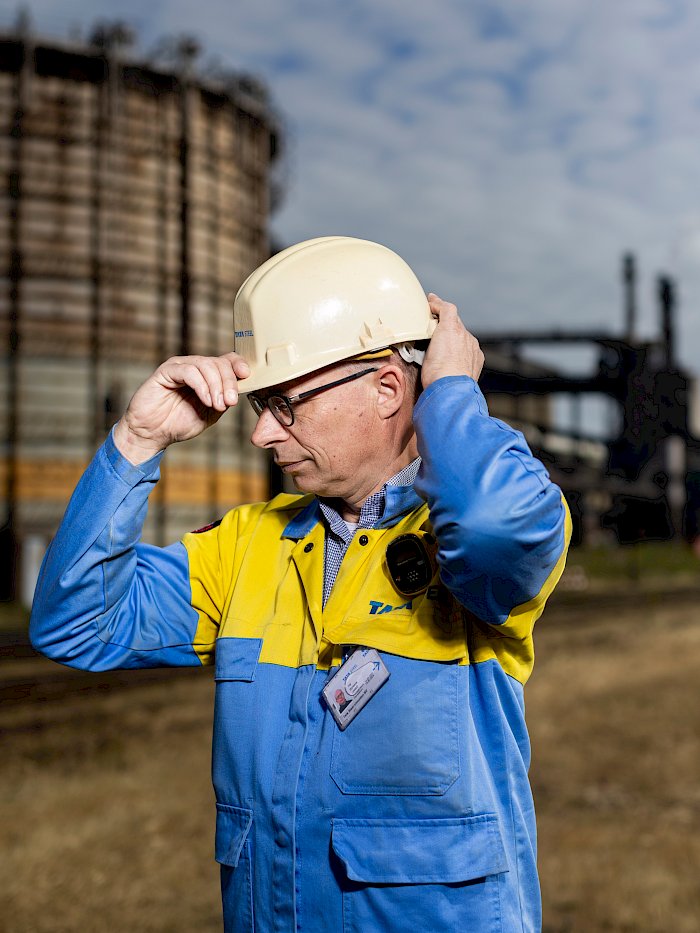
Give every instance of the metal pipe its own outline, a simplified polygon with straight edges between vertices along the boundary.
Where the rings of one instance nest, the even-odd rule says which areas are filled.
[[[105,159],[105,140],[108,130],[109,110],[108,87],[109,62],[104,54],[100,56],[103,70],[102,78],[94,87],[94,106],[92,123],[93,143],[91,150],[90,205],[90,327],[88,371],[88,389],[90,402],[87,408],[88,418],[87,433],[92,451],[99,445],[102,431],[102,408],[99,391],[99,362],[101,354],[101,339],[100,330],[103,313],[102,300],[103,279],[102,256],[102,224],[104,193]]]
[[[623,277],[625,301],[625,338],[627,342],[631,344],[635,340],[636,320],[636,266],[634,254],[629,253],[624,255],[623,260]]]
[[[675,366],[674,328],[675,306],[675,286],[673,281],[670,277],[662,275],[658,279],[658,293],[660,308],[661,339],[665,351],[667,368],[671,369]]]
[[[24,146],[24,120],[30,69],[33,65],[33,48],[26,35],[22,41],[21,62],[16,74],[15,86],[15,105],[10,134],[10,166],[8,191],[10,200],[8,232],[9,236],[9,326],[7,352],[7,389],[8,409],[7,432],[7,467],[5,491],[6,513],[0,533],[2,569],[0,573],[0,596],[4,599],[14,599],[17,594],[18,568],[17,517],[19,422],[19,373],[21,346],[22,281],[23,276],[22,219]]]
[[[180,342],[179,355],[188,355],[191,351],[190,318],[191,288],[191,271],[189,233],[190,223],[190,186],[189,182],[190,166],[190,119],[189,106],[190,90],[187,75],[183,74],[180,80],[180,139],[179,154],[180,176]]]

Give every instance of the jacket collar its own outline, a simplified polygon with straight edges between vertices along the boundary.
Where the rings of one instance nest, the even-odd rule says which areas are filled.
[[[408,485],[400,486],[388,484],[384,486],[385,496],[384,514],[374,527],[381,529],[392,527],[403,517],[422,505],[423,501],[418,495],[412,483]],[[297,540],[306,536],[321,519],[321,511],[318,499],[315,498],[308,504],[286,525],[281,537]]]

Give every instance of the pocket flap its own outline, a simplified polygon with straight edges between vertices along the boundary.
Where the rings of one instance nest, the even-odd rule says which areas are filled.
[[[215,842],[215,858],[217,862],[233,867],[237,866],[243,846],[245,842],[252,824],[253,814],[251,810],[217,803],[217,808]]]
[[[215,665],[215,680],[232,680],[252,682],[255,676],[255,672],[262,646],[262,639],[233,637],[221,637],[216,640]]]
[[[355,881],[380,884],[454,883],[467,881],[507,871],[508,866],[496,816],[491,813],[471,817],[416,820],[390,819],[334,819],[332,827],[332,847],[345,866],[348,878]]]

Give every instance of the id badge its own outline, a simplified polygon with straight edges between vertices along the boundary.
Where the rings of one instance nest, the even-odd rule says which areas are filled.
[[[389,671],[376,650],[369,648],[357,648],[347,659],[322,689],[323,696],[336,722],[341,730],[345,729],[389,678]]]

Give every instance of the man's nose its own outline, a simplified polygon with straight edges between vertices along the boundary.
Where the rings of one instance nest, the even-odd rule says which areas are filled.
[[[254,446],[264,449],[290,437],[288,430],[284,425],[280,424],[269,409],[265,408],[262,413],[258,416],[258,421],[251,435],[251,441]]]

